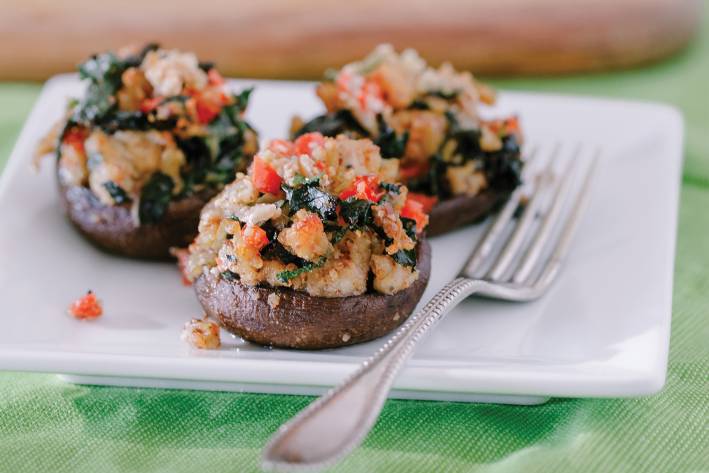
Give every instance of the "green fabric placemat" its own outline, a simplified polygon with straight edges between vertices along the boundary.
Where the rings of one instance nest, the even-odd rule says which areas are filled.
[[[665,390],[657,396],[625,400],[557,399],[536,408],[443,402],[389,401],[378,424],[359,450],[337,467],[335,471],[466,472],[692,472],[709,471],[709,239],[705,234],[709,226],[709,39],[705,34],[691,49],[670,61],[640,70],[580,77],[494,81],[498,87],[637,98],[674,103],[685,115],[687,131],[686,159],[681,200],[669,371]],[[0,473],[46,472],[207,472],[212,473],[257,471],[261,446],[277,427],[310,402],[309,397],[75,386],[48,375],[0,373]],[[1,84],[0,89],[0,166],[4,164],[22,123],[38,93],[39,85]],[[704,12],[704,24],[709,24],[709,15]]]

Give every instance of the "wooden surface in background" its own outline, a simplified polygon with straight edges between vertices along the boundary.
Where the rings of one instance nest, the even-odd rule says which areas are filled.
[[[448,59],[458,67],[482,74],[559,73],[628,67],[662,58],[684,47],[698,29],[700,0],[453,0],[421,1],[351,0],[344,2],[317,0],[269,0],[251,1],[205,0],[188,2],[126,0],[116,4],[92,0],[4,0],[0,12],[0,79],[43,79],[55,73],[69,71],[89,54],[127,44],[158,41],[166,46],[196,51],[203,60],[215,60],[225,75],[280,78],[321,78],[323,71],[362,56],[379,42],[391,42],[398,48],[413,47],[434,64]]]

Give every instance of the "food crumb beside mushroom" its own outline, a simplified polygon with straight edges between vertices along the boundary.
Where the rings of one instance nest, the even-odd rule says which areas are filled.
[[[277,308],[280,303],[280,295],[276,293],[270,293],[267,298],[267,302],[271,308]]]
[[[103,311],[101,302],[90,289],[86,294],[72,303],[67,312],[73,317],[80,320],[91,319],[95,319],[102,315]]]
[[[218,324],[207,319],[193,319],[185,324],[181,335],[181,339],[186,342],[192,347],[200,349],[216,349],[221,346],[220,331]]]

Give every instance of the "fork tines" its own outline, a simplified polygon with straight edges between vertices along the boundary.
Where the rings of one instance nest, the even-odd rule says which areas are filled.
[[[461,272],[461,276],[498,283],[505,283],[532,288],[534,293],[541,293],[553,279],[566,252],[588,197],[591,179],[600,150],[587,150],[580,144],[570,147],[557,143],[544,152],[541,146],[533,147],[526,159],[523,176],[524,184],[515,190],[490,226]]]

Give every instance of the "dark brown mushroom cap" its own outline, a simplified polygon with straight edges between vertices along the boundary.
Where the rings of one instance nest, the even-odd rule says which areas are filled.
[[[206,272],[195,281],[194,286],[198,298],[207,314],[219,322],[228,331],[258,344],[297,349],[324,349],[354,344],[378,338],[394,330],[408,318],[422,296],[430,277],[431,251],[427,240],[420,240],[417,249],[417,268],[420,276],[410,287],[392,295],[371,292],[362,295],[336,298],[314,297],[305,292],[284,288],[248,286],[238,281],[228,281],[211,272]],[[268,300],[270,294],[276,294],[278,302]]]
[[[450,231],[462,226],[481,220],[493,211],[509,197],[510,193],[509,191],[486,190],[474,196],[458,196],[443,200],[434,207],[429,215],[429,223],[426,229],[426,234],[430,237],[439,235]]]
[[[82,186],[70,186],[64,185],[59,181],[59,191],[62,205],[67,216],[77,230],[87,239],[98,247],[108,252],[134,258],[149,259],[170,259],[170,247],[185,247],[196,237],[201,209],[217,191],[204,191],[182,199],[171,202],[164,217],[159,223],[136,225],[132,217],[129,204],[109,206],[101,202],[89,188]]]

